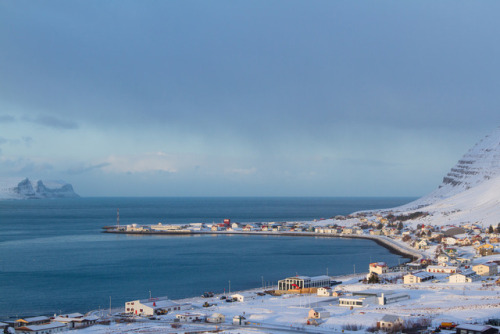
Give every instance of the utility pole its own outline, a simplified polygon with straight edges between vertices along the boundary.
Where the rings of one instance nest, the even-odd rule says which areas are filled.
[[[355,274],[355,264],[353,264],[354,270],[354,276]]]
[[[261,276],[262,282],[262,287],[264,290],[264,281],[263,276]]]
[[[231,282],[229,279],[229,294],[231,294]]]
[[[110,303],[109,314],[111,317],[111,295],[110,298]]]

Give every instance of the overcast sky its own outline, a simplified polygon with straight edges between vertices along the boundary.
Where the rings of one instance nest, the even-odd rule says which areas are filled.
[[[69,181],[82,196],[421,196],[437,187],[446,173],[471,146],[500,125],[500,101],[498,91],[500,81],[499,2],[495,1],[210,1],[44,1],[0,0],[0,175]]]

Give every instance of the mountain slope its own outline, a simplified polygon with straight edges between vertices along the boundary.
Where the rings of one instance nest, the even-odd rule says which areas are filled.
[[[456,224],[464,222],[491,224],[495,225],[500,222],[500,127],[480,141],[465,154],[443,179],[441,185],[431,193],[415,201],[391,210],[397,212],[424,211],[431,213],[430,220]]]

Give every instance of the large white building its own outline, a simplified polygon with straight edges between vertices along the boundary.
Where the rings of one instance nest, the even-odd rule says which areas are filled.
[[[310,277],[306,276],[299,276],[291,277],[278,281],[278,290],[296,290],[306,288],[330,287],[331,283],[331,279],[330,276],[323,275],[321,276]]]
[[[388,272],[388,267],[386,263],[384,262],[375,262],[369,264],[369,273],[371,273],[373,272],[379,275],[381,275]]]
[[[447,274],[453,274],[457,272],[458,268],[459,267],[451,266],[434,265],[432,266],[428,266],[426,269],[426,271],[430,273]]]
[[[421,271],[419,272],[411,273],[403,276],[403,280],[404,284],[421,283],[435,278],[435,276],[430,273]]]
[[[363,307],[369,305],[378,304],[377,297],[371,296],[353,296],[351,297],[347,297],[339,298],[339,306],[348,307],[357,307],[355,308]]]
[[[468,283],[479,280],[481,278],[480,277],[477,273],[472,270],[467,270],[460,273],[457,273],[449,276],[449,282],[452,283]]]
[[[192,305],[188,304],[180,304],[170,300],[164,296],[160,298],[155,298],[143,300],[138,300],[127,302],[125,304],[125,313],[136,315],[149,316],[155,315],[164,314],[171,311],[176,311],[188,309]]]
[[[498,266],[496,263],[492,262],[487,262],[487,263],[476,265],[472,268],[478,275],[485,276],[489,276],[496,275],[498,272]]]

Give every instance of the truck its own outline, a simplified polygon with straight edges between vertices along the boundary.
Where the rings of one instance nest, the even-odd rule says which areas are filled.
[[[439,327],[441,329],[445,329],[449,330],[454,329],[457,325],[456,323],[452,322],[442,322]]]

